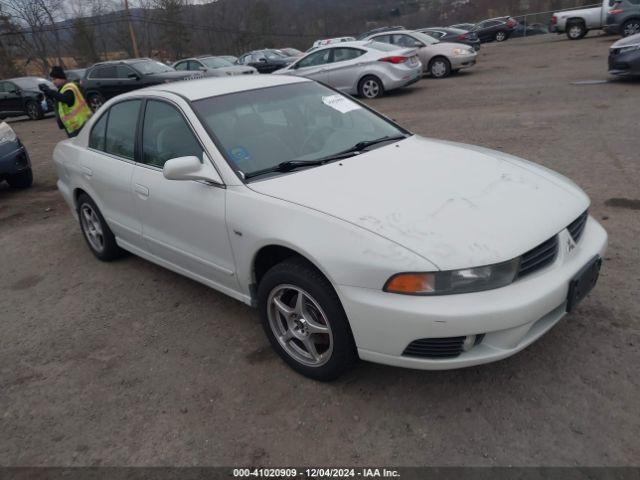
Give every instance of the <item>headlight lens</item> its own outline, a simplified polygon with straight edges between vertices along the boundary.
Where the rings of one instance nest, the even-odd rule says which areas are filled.
[[[0,122],[0,144],[16,141],[17,137],[13,129],[5,122]]]
[[[627,46],[620,48],[620,53],[624,53],[634,51],[640,50],[640,44],[637,45]]]
[[[517,258],[509,261],[491,265],[457,270],[420,273],[402,273],[392,276],[385,284],[384,291],[394,293],[409,295],[442,295],[474,292],[498,288],[508,285],[513,282],[516,276],[520,260]]]

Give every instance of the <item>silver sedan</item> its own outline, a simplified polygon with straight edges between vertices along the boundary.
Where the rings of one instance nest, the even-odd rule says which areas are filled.
[[[177,61],[173,66],[178,71],[183,70],[202,71],[205,76],[211,77],[250,74],[257,74],[258,72],[254,67],[248,66],[235,65],[225,58],[214,56],[203,56],[201,57],[190,58]]]
[[[317,48],[292,64],[273,73],[300,76],[319,81],[346,93],[371,99],[378,97],[389,91],[409,85],[419,80],[422,76],[422,66],[415,48],[400,48],[396,46],[370,41],[355,41],[327,45]]]
[[[424,67],[424,72],[429,74],[434,78],[443,78],[464,68],[472,67],[476,62],[477,54],[473,48],[468,46],[457,43],[440,42],[433,38],[420,32],[401,30],[387,31],[370,36],[369,39],[394,45],[398,48],[416,48],[421,61]]]

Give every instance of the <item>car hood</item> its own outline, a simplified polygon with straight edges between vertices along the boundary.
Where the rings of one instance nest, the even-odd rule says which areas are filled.
[[[214,69],[208,70],[212,73],[217,74],[221,76],[226,75],[234,75],[243,74],[246,72],[253,72],[256,70],[252,67],[240,66],[230,66],[228,67],[222,67]]]
[[[615,49],[615,48],[619,48],[627,46],[631,46],[640,44],[640,34],[634,34],[636,35],[631,35],[615,42],[610,48]]]
[[[294,203],[336,217],[388,239],[425,258],[442,270],[465,268],[501,262],[517,257],[561,231],[587,209],[590,200],[573,182],[548,169],[503,153],[482,148],[414,136],[405,140],[341,161],[247,184],[256,192]]]

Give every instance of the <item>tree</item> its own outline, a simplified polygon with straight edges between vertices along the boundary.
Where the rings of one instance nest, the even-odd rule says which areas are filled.
[[[167,47],[169,53],[175,59],[182,57],[185,52],[190,41],[190,32],[182,19],[183,8],[188,4],[187,0],[155,0],[155,6],[161,11],[159,21],[163,35],[164,42]]]
[[[78,62],[83,65],[88,65],[100,61],[100,56],[97,49],[93,27],[89,24],[85,18],[80,17],[73,20],[73,42],[75,54]]]

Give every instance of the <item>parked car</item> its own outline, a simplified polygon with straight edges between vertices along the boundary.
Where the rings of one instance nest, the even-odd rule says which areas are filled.
[[[327,39],[317,40],[314,42],[310,50],[306,51],[308,52],[318,47],[336,43],[351,42],[357,39],[354,37],[338,37],[332,38]]]
[[[68,69],[70,70],[65,70],[65,74],[66,74],[68,80],[72,81],[81,86],[81,82],[85,75],[87,69]]]
[[[611,33],[620,34],[624,37],[640,33],[640,0],[616,0],[611,10],[608,11],[604,28],[607,33]]]
[[[474,50],[479,51],[481,47],[481,43],[476,33],[460,29],[447,27],[434,27],[432,28],[428,28],[418,29],[417,31],[430,36],[435,39],[443,42],[460,43],[468,45],[474,48]]]
[[[239,59],[235,56],[229,55],[220,55],[218,57],[228,61],[229,62],[233,64],[236,64],[238,60]]]
[[[401,26],[387,26],[385,27],[381,27],[375,28],[366,32],[362,34],[357,37],[357,40],[362,40],[366,39],[375,34],[383,32],[402,30],[405,30],[405,27]]]
[[[415,48],[400,48],[394,45],[368,41],[356,41],[318,47],[315,51],[306,55],[294,63],[273,73],[275,74],[294,75],[320,81],[345,93],[356,95],[369,99],[381,96],[386,92],[415,83],[422,78],[422,66]]]
[[[205,76],[211,76],[216,77],[230,75],[257,74],[259,72],[253,67],[249,66],[235,65],[220,57],[214,56],[201,56],[180,60],[172,66],[178,71],[198,71],[203,72]]]
[[[476,24],[470,23],[462,23],[458,24],[452,25],[448,28],[454,28],[470,31],[476,26]]]
[[[19,77],[4,80],[0,80],[0,119],[11,117],[27,115],[31,120],[38,120],[43,118],[46,113],[54,111],[54,104],[50,100],[46,99],[44,95],[38,88],[38,84],[45,84],[56,91],[56,87],[48,80],[40,77]]]
[[[526,37],[550,33],[548,27],[542,24],[538,23],[526,24],[519,22],[513,30],[510,36],[512,38]]]
[[[281,48],[276,50],[280,51],[284,56],[289,57],[301,57],[304,53],[301,51],[297,49],[293,48]]]
[[[31,186],[33,181],[33,177],[30,160],[29,156],[26,149],[10,125],[5,122],[0,122],[0,181],[6,181],[10,187],[17,188],[27,188]]]
[[[422,63],[424,72],[429,74],[434,78],[443,78],[464,68],[472,67],[476,62],[477,53],[473,48],[455,43],[441,42],[429,36],[419,32],[404,30],[398,30],[374,35],[368,38],[376,41],[391,44],[405,48],[417,48],[418,55]]]
[[[124,249],[257,308],[268,339],[279,355],[295,370],[314,379],[327,380],[337,377],[358,359],[417,369],[447,369],[465,367],[502,359],[521,351],[551,329],[587,295],[596,282],[607,243],[607,233],[587,211],[590,201],[586,194],[570,180],[546,168],[499,151],[423,138],[349,97],[308,79],[286,76],[245,75],[165,84],[113,98],[91,119],[75,139],[61,141],[53,151],[59,190],[78,220],[88,247],[100,261],[116,259]]]
[[[618,76],[640,76],[640,34],[636,34],[617,41],[610,48],[610,52],[608,61],[609,73]]]
[[[284,67],[292,63],[296,59],[291,57],[287,57],[277,51],[269,49],[258,50],[247,53],[238,58],[238,64],[252,67],[258,70],[259,73],[271,73]]]
[[[488,19],[480,22],[472,28],[471,32],[475,33],[483,44],[484,43],[494,41],[500,42],[508,40],[512,33],[518,22],[513,18],[508,16],[496,18]]]
[[[601,6],[580,9],[561,11],[554,13],[551,18],[551,24],[550,31],[560,34],[565,33],[568,38],[572,40],[582,39],[590,30],[597,30],[605,27],[608,12],[614,4],[614,0],[602,0]]]
[[[82,84],[87,101],[93,111],[97,110],[105,101],[120,94],[146,87],[173,81],[201,78],[203,74],[197,71],[177,71],[170,66],[149,58],[137,58],[124,60],[100,62],[87,69],[86,75]]]

